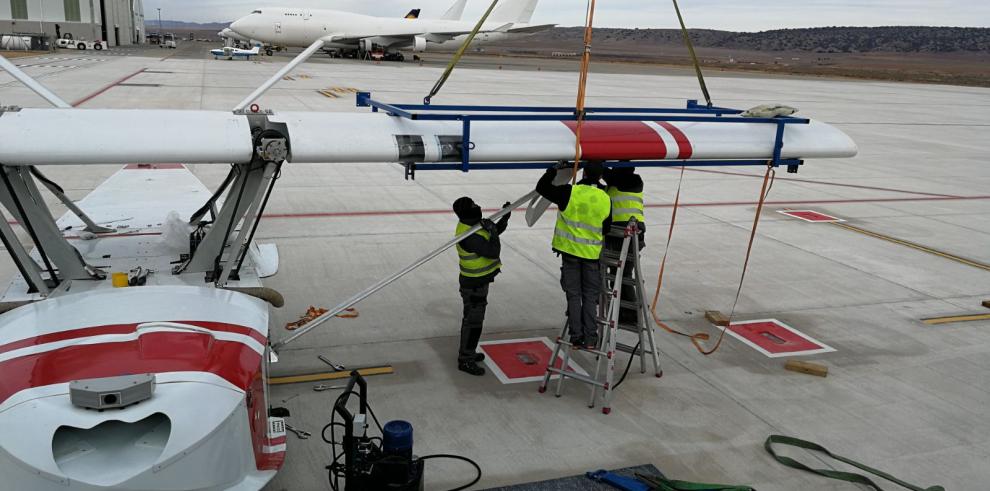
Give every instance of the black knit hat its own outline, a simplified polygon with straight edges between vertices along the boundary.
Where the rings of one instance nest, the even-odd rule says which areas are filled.
[[[481,218],[481,208],[469,197],[462,197],[453,202],[453,210],[461,221]]]
[[[604,166],[602,161],[589,161],[584,163],[583,168],[585,175],[585,177],[593,179],[600,179],[604,172]]]

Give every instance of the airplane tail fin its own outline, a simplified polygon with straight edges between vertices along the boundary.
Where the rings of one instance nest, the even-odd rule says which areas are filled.
[[[539,0],[503,0],[491,15],[489,20],[493,22],[527,23],[531,20]]]
[[[413,9],[403,18],[408,19],[418,19],[419,15],[420,15],[421,9]]]
[[[456,0],[454,4],[445,12],[441,18],[443,20],[461,20],[465,7],[467,0]]]

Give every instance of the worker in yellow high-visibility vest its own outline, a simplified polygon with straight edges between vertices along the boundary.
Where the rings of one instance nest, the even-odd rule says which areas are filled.
[[[559,210],[551,248],[561,256],[561,285],[567,300],[567,312],[571,346],[592,349],[597,348],[600,340],[596,318],[602,288],[600,266],[600,259],[604,237],[611,226],[611,206],[609,197],[600,184],[604,168],[601,162],[585,162],[583,177],[576,185],[553,185],[557,172],[557,167],[548,169],[535,188],[539,194],[556,205]]]
[[[477,364],[485,358],[483,354],[476,353],[483,327],[485,317],[489,287],[501,270],[499,235],[506,230],[511,213],[505,215],[496,223],[482,217],[482,210],[470,197],[462,197],[454,202],[453,209],[459,220],[455,230],[455,236],[461,235],[480,223],[482,228],[459,242],[456,247],[459,258],[459,288],[463,303],[463,310],[458,357],[458,369],[475,376],[483,376],[486,370]],[[509,206],[508,202],[502,207]]]
[[[637,222],[640,250],[645,246],[645,242],[644,185],[643,179],[636,172],[635,167],[624,166],[620,167],[608,168],[604,171],[603,178],[606,185],[606,191],[610,198],[612,207],[612,222],[613,228],[627,226],[632,218]],[[634,325],[638,322],[638,309],[620,308],[619,317],[619,322]],[[623,242],[622,237],[608,236],[605,240],[605,249],[619,253]],[[623,284],[621,296],[622,300],[632,302],[636,300],[635,286]],[[624,277],[632,278],[634,263],[631,261],[624,270]],[[639,256],[631,255],[634,260]]]

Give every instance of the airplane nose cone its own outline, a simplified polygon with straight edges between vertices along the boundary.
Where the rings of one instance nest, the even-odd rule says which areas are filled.
[[[248,22],[244,19],[239,19],[230,24],[229,29],[239,34],[247,36],[251,36],[251,33],[247,32],[248,28]]]

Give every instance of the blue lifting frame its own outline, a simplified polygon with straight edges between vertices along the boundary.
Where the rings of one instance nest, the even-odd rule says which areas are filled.
[[[462,161],[458,163],[413,163],[413,170],[459,170],[463,171],[493,169],[545,169],[555,162],[471,163],[470,152],[473,148],[471,140],[471,122],[476,121],[577,121],[577,115],[574,107],[457,105],[390,104],[372,99],[370,92],[358,92],[356,96],[357,107],[370,107],[373,112],[384,112],[391,116],[424,121],[460,121],[462,125]],[[698,100],[688,100],[685,108],[620,108],[598,107],[585,109],[584,121],[655,121],[678,122],[710,122],[731,124],[748,123],[772,124],[777,127],[773,155],[770,160],[658,160],[621,162],[609,162],[610,167],[678,167],[683,165],[692,166],[764,166],[770,163],[773,167],[786,166],[789,172],[795,173],[804,160],[781,158],[785,128],[789,124],[808,124],[811,120],[789,116],[769,118],[739,116],[743,110],[697,104]]]

